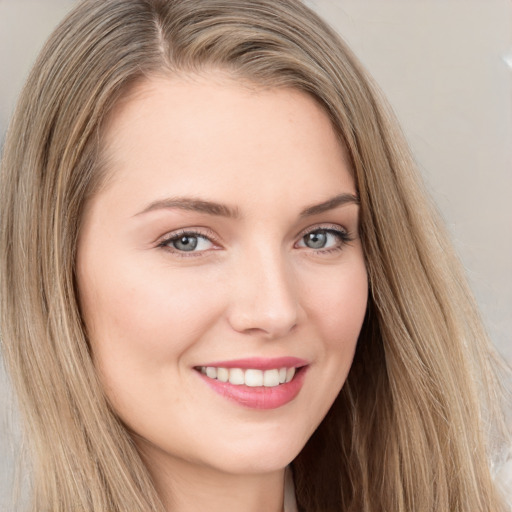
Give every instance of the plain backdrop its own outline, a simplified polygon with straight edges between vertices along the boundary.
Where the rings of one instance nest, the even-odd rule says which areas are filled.
[[[512,0],[308,0],[308,4],[314,8],[341,33],[381,86],[393,106],[406,134],[427,185],[447,223],[465,267],[488,329],[499,351],[512,362],[512,27]],[[44,41],[56,24],[74,4],[73,0],[0,0],[0,145],[17,96],[29,69]],[[5,375],[0,374],[0,510],[10,510],[8,503],[13,472],[13,454],[16,450],[16,421],[10,405],[9,390]]]

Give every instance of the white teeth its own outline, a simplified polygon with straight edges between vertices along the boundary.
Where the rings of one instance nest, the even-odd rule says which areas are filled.
[[[217,369],[214,367],[207,367],[206,370],[206,375],[210,378],[214,379],[217,378]]]
[[[224,368],[218,368],[217,371],[217,379],[222,382],[228,382],[229,378],[229,373],[228,369]]]
[[[275,369],[271,370],[267,370],[263,372],[263,385],[266,387],[274,387],[279,385],[279,370]]]
[[[263,385],[263,371],[256,369],[249,369],[245,371],[245,385],[251,387],[259,387]]]
[[[282,367],[284,368],[266,370],[252,369],[248,369],[244,370],[239,368],[205,367],[199,367],[201,373],[212,379],[216,379],[222,382],[228,382],[234,385],[245,385],[249,387],[275,387],[291,381],[295,374],[296,370],[294,367],[290,368]]]
[[[244,373],[242,369],[236,368],[234,368],[229,370],[229,381],[231,384],[238,385],[243,385],[245,381],[244,378]]]

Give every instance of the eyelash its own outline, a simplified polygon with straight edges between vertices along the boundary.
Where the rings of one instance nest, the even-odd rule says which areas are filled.
[[[333,225],[324,226],[316,226],[303,232],[298,239],[301,241],[308,235],[318,232],[322,232],[333,235],[338,239],[339,243],[335,247],[324,249],[313,249],[316,253],[323,254],[329,254],[341,251],[348,244],[354,240],[354,238],[348,231],[343,228],[339,226]]]
[[[192,237],[207,240],[213,244],[218,246],[217,238],[213,232],[209,230],[205,230],[205,232],[197,230],[189,230],[183,229],[168,235],[158,243],[158,247],[163,249],[179,257],[197,257],[202,256],[204,251],[189,251],[191,252],[177,250],[169,245],[173,242],[175,242],[184,237]]]
[[[218,245],[217,238],[213,232],[209,230],[205,232],[198,230],[188,230],[184,229],[170,234],[160,241],[157,246],[179,257],[201,257],[205,251],[181,251],[171,247],[170,244],[177,241],[181,238],[186,237],[200,238],[208,241],[215,245]],[[335,247],[324,249],[310,249],[319,254],[329,254],[340,251],[349,243],[354,240],[353,236],[344,229],[338,226],[329,225],[329,226],[321,225],[309,229],[301,233],[298,240],[301,241],[308,235],[318,232],[322,232],[333,235],[338,238],[339,242]]]

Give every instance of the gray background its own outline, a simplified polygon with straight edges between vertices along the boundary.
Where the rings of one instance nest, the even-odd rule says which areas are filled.
[[[512,363],[512,135],[512,0],[308,0],[308,4],[318,10],[345,38],[382,87],[398,115],[427,184],[447,223],[465,267],[488,329],[499,351]],[[0,144],[3,138],[16,98],[37,52],[52,29],[73,4],[73,0],[0,0]],[[5,375],[0,372],[0,510],[9,510],[8,501],[14,468],[13,456],[17,449],[15,416]]]

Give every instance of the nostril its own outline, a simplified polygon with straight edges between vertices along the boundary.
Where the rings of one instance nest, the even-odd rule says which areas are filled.
[[[230,307],[228,311],[228,319],[233,329],[239,332],[252,335],[264,335],[271,338],[276,338],[285,336],[295,329],[299,319],[299,310],[294,281],[288,267],[279,254],[272,255],[267,252],[260,252],[256,255],[253,253],[247,254],[238,270],[239,274],[234,276]]]

